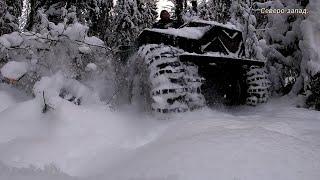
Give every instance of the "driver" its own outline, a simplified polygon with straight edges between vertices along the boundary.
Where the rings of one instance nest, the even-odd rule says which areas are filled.
[[[153,28],[163,29],[167,29],[167,28],[171,27],[175,28],[176,24],[171,18],[169,12],[166,10],[162,10],[160,14],[160,20],[156,23],[153,25]]]

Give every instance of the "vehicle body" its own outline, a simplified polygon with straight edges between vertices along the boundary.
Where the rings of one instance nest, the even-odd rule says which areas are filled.
[[[139,54],[139,58],[149,65],[157,61],[157,64],[149,69],[149,79],[151,82],[159,76],[165,76],[168,80],[167,85],[171,86],[168,90],[175,91],[177,87],[172,87],[169,83],[178,84],[188,90],[180,95],[177,101],[185,101],[189,110],[203,106],[202,104],[212,105],[219,104],[233,105],[246,104],[255,105],[259,103],[266,102],[270,84],[264,69],[265,63],[262,61],[249,59],[245,58],[245,49],[241,31],[234,26],[229,24],[226,25],[211,21],[196,20],[189,23],[177,29],[146,29],[140,35],[137,42],[137,46],[140,47]],[[177,93],[172,93],[172,99],[170,95],[163,96],[167,102],[172,102]],[[160,97],[156,97],[151,91],[152,104],[156,104]],[[158,108],[151,108],[156,109],[160,112],[169,107],[162,103]],[[154,89],[159,86],[166,87],[166,85],[157,83],[151,83]],[[194,103],[191,101],[201,101],[201,103]],[[175,107],[173,111],[180,111]],[[158,75],[156,76],[151,77],[153,73]],[[168,49],[163,52],[161,49]],[[170,109],[164,112],[171,112]],[[195,106],[189,104],[197,104]],[[195,96],[199,97],[194,99]]]

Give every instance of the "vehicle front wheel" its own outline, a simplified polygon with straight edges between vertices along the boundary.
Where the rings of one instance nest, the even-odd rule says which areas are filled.
[[[139,105],[158,113],[162,113],[183,112],[199,108],[205,105],[205,101],[200,89],[201,83],[201,79],[197,73],[197,66],[180,62],[178,55],[184,51],[170,46],[155,44],[141,46],[136,56],[129,64],[129,67],[134,69],[129,78],[133,78],[130,82],[129,87],[131,94],[131,102],[134,103],[139,102]]]

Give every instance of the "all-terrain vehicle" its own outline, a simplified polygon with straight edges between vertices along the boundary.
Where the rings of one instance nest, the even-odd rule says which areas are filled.
[[[270,83],[264,68],[265,64],[263,61],[249,59],[245,58],[245,49],[241,31],[234,26],[229,24],[221,24],[216,22],[197,20],[188,23],[177,29],[147,29],[142,32],[137,41],[139,49],[134,58],[129,61],[129,68],[134,69],[130,75],[131,79],[129,87],[133,97],[138,94],[143,96],[146,104],[154,111],[162,113],[179,112],[183,112],[201,107],[207,104],[209,106],[217,104],[236,105],[244,104],[255,105],[266,102],[269,95],[269,89]]]

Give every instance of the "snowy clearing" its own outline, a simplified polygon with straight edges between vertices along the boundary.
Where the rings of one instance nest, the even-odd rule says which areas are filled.
[[[135,107],[124,107],[117,111],[113,110],[101,105],[77,106],[67,101],[46,114],[41,114],[41,104],[38,99],[32,99],[27,97],[10,87],[0,86],[0,179],[72,179],[76,177],[80,179],[200,179],[268,180],[273,179],[286,180],[317,180],[320,176],[320,112],[294,108],[289,99],[274,100],[267,104],[255,108],[245,106],[226,110],[222,109],[218,110],[204,109],[200,111],[177,115],[160,120],[148,114],[138,112]],[[53,164],[58,169],[50,168]]]

